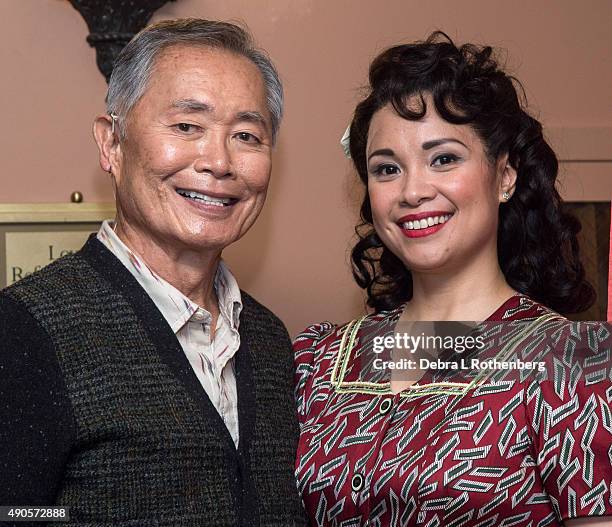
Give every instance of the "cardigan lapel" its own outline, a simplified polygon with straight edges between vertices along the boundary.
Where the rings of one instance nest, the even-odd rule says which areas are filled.
[[[241,338],[241,345],[235,357],[235,365],[238,401],[239,449],[247,452],[254,432],[256,411],[255,388],[253,372],[253,363],[245,332],[239,330]],[[244,309],[241,318],[245,315]]]
[[[218,436],[229,452],[236,453],[236,448],[230,433],[218,412],[197,378],[176,336],[159,310],[137,281],[119,260],[98,240],[93,234],[78,254],[86,259],[91,266],[120,292],[132,306],[151,340],[156,347],[163,361],[169,368],[178,381],[182,383],[190,397],[202,413],[205,419],[212,424]],[[250,367],[251,362],[246,356],[249,350],[243,343],[236,354],[238,391],[240,447],[244,436],[247,441],[250,437],[249,415],[244,415],[253,404],[253,382]]]

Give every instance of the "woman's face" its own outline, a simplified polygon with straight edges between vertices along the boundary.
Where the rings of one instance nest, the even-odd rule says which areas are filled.
[[[370,124],[366,153],[368,173],[368,189],[375,229],[382,242],[413,272],[456,271],[480,258],[497,263],[497,241],[498,211],[504,190],[513,191],[514,171],[506,165],[506,159],[501,159],[492,165],[486,155],[483,143],[470,126],[450,124],[439,116],[430,97],[426,97],[427,112],[423,119],[414,122],[400,117],[391,106],[386,106],[374,114]]]

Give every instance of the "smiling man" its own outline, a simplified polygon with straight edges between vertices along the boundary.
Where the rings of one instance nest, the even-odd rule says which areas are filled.
[[[94,132],[102,168],[111,175],[117,203],[117,219],[105,222],[80,252],[51,265],[0,293],[1,384],[0,405],[0,505],[59,505],[68,507],[74,525],[271,526],[305,525],[292,471],[298,432],[292,394],[290,342],[284,324],[242,290],[221,258],[223,249],[239,239],[252,226],[264,204],[271,168],[271,155],[282,113],[282,87],[272,62],[254,47],[248,34],[234,24],[188,19],[158,23],[138,34],[120,54],[110,81],[106,114],[95,119]]]

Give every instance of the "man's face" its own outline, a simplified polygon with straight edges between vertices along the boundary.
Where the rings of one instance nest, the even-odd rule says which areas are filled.
[[[144,94],[128,115],[125,124],[126,136],[117,147],[115,177],[119,227],[138,246],[151,242],[161,247],[180,250],[221,250],[242,236],[252,225],[262,209],[270,177],[272,137],[264,81],[257,67],[246,58],[225,51],[204,47],[176,45],[166,49],[158,56]]]

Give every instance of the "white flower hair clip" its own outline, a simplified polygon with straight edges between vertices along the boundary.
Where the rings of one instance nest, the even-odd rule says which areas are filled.
[[[351,124],[349,124],[346,129],[340,141],[340,143],[343,149],[345,157],[349,159],[351,159],[350,148],[350,132]]]

